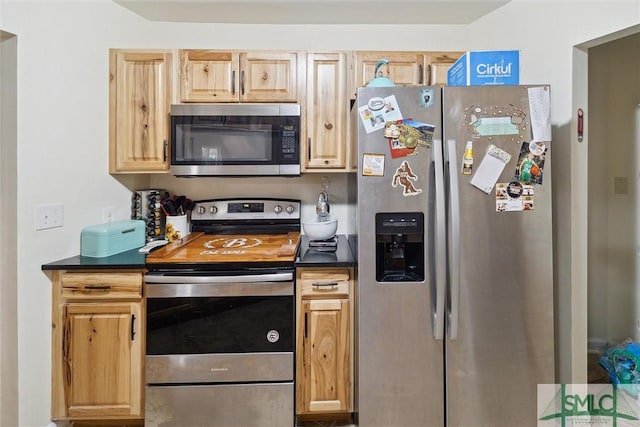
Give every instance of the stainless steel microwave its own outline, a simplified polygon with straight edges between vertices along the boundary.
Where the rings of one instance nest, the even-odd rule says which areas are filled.
[[[296,104],[177,104],[170,107],[171,139],[171,174],[178,176],[264,176],[268,175],[289,176],[300,176],[300,106]]]

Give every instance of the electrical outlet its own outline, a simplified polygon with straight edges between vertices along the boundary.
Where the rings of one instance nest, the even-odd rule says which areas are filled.
[[[103,207],[102,210],[102,222],[105,223],[109,223],[114,221],[115,219],[115,208],[113,207]]]
[[[45,205],[37,205],[35,209],[35,220],[36,230],[40,230],[58,227],[62,227],[64,218],[64,209],[63,204],[47,204]]]

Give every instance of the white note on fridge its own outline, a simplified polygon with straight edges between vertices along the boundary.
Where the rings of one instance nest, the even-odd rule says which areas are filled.
[[[531,118],[532,136],[533,141],[551,142],[551,127],[550,104],[550,95],[548,87],[533,87],[528,88],[529,106]]]
[[[485,155],[470,182],[470,183],[489,195],[490,194],[498,180],[506,165],[511,160],[511,155],[505,151],[492,144],[489,147]]]

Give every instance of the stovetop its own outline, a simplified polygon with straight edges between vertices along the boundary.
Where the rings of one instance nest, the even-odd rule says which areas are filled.
[[[279,267],[293,267],[300,239],[300,201],[288,199],[252,198],[230,198],[228,199],[212,199],[197,201],[191,217],[191,233],[184,238],[152,252],[147,257],[146,264],[155,269],[183,269],[187,268],[210,269]]]

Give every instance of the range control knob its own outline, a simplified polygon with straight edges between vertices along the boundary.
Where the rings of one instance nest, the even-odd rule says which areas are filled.
[[[209,212],[212,214],[217,214],[218,210],[218,208],[214,205],[213,205],[209,208]]]
[[[288,214],[292,214],[295,210],[294,206],[290,204],[290,205],[287,206],[286,211]]]
[[[280,214],[282,211],[283,210],[281,206],[280,205],[276,205],[273,210],[276,214]]]
[[[202,215],[203,214],[206,212],[206,208],[203,206],[198,206],[197,209],[197,213]]]

